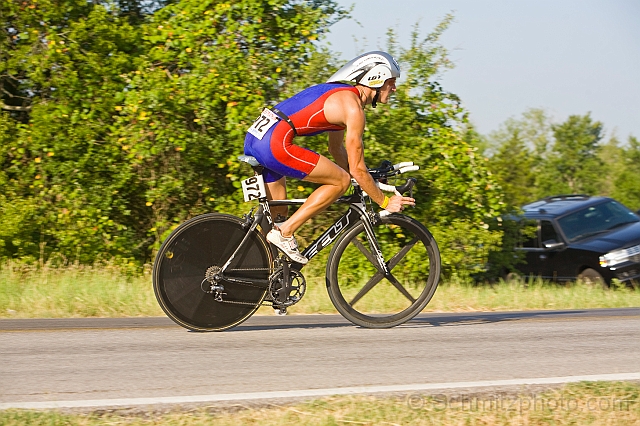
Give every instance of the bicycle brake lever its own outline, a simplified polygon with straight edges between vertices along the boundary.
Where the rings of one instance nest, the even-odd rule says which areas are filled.
[[[413,186],[417,183],[417,179],[413,178],[406,179],[406,183],[400,186],[394,188],[400,193],[406,193],[404,192],[409,191],[412,193]]]

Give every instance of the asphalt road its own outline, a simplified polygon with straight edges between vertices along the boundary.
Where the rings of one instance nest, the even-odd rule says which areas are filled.
[[[99,319],[0,320],[0,408],[55,401],[126,401],[160,401],[180,397],[251,394],[361,387],[399,389],[406,385],[507,382],[526,379],[608,375],[617,374],[624,378],[640,376],[640,308],[621,309],[452,314],[423,314],[407,324],[393,329],[373,330],[356,327],[338,316],[326,315],[255,317],[237,328],[221,333],[193,333],[176,326],[167,318]]]

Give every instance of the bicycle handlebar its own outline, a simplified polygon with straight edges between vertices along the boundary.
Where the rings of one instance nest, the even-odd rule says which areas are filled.
[[[378,185],[381,190],[387,190],[382,187],[390,187],[396,195],[401,195],[408,191],[409,191],[409,197],[414,197],[412,192],[413,188],[417,182],[417,179],[413,178],[408,178],[404,185],[398,186],[394,186],[378,183]],[[392,213],[387,210],[382,210],[379,214],[381,218],[387,216]],[[411,166],[414,167],[420,167],[416,166]]]
[[[406,191],[411,191],[417,182],[417,179],[413,178],[409,178],[404,185],[395,187],[396,191],[400,193],[401,194],[408,192]]]
[[[417,182],[417,179],[413,178],[408,178],[405,183],[405,184],[398,186],[389,185],[381,182],[376,182],[376,184],[382,191],[393,192],[397,195],[400,195],[409,191],[410,191]]]
[[[370,169],[368,170],[376,182],[376,185],[383,191],[392,192],[396,195],[400,196],[408,191],[412,197],[413,187],[417,184],[417,179],[413,178],[408,178],[403,185],[397,186],[387,184],[386,180],[388,177],[413,171],[419,170],[420,167],[411,162],[402,162],[394,165],[389,161],[385,159],[378,168]],[[357,184],[352,178],[352,183]]]
[[[419,170],[420,167],[416,165],[412,162],[402,162],[394,165],[389,161],[385,159],[378,168],[370,169],[369,170],[370,173],[375,180],[388,178],[388,177],[413,171]]]

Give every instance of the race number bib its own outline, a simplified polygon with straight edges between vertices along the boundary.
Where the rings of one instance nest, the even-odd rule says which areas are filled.
[[[241,182],[244,196],[244,201],[246,202],[259,199],[265,197],[266,193],[265,186],[262,175],[257,175],[246,179]]]
[[[267,131],[275,124],[279,121],[279,117],[273,112],[266,107],[258,118],[252,125],[249,129],[248,132],[259,139],[262,140]]]

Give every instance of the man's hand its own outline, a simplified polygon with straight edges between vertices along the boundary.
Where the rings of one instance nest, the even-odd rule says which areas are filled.
[[[415,206],[415,199],[410,197],[409,197],[395,195],[390,198],[388,205],[384,209],[392,213],[399,212],[403,210],[406,205]]]

